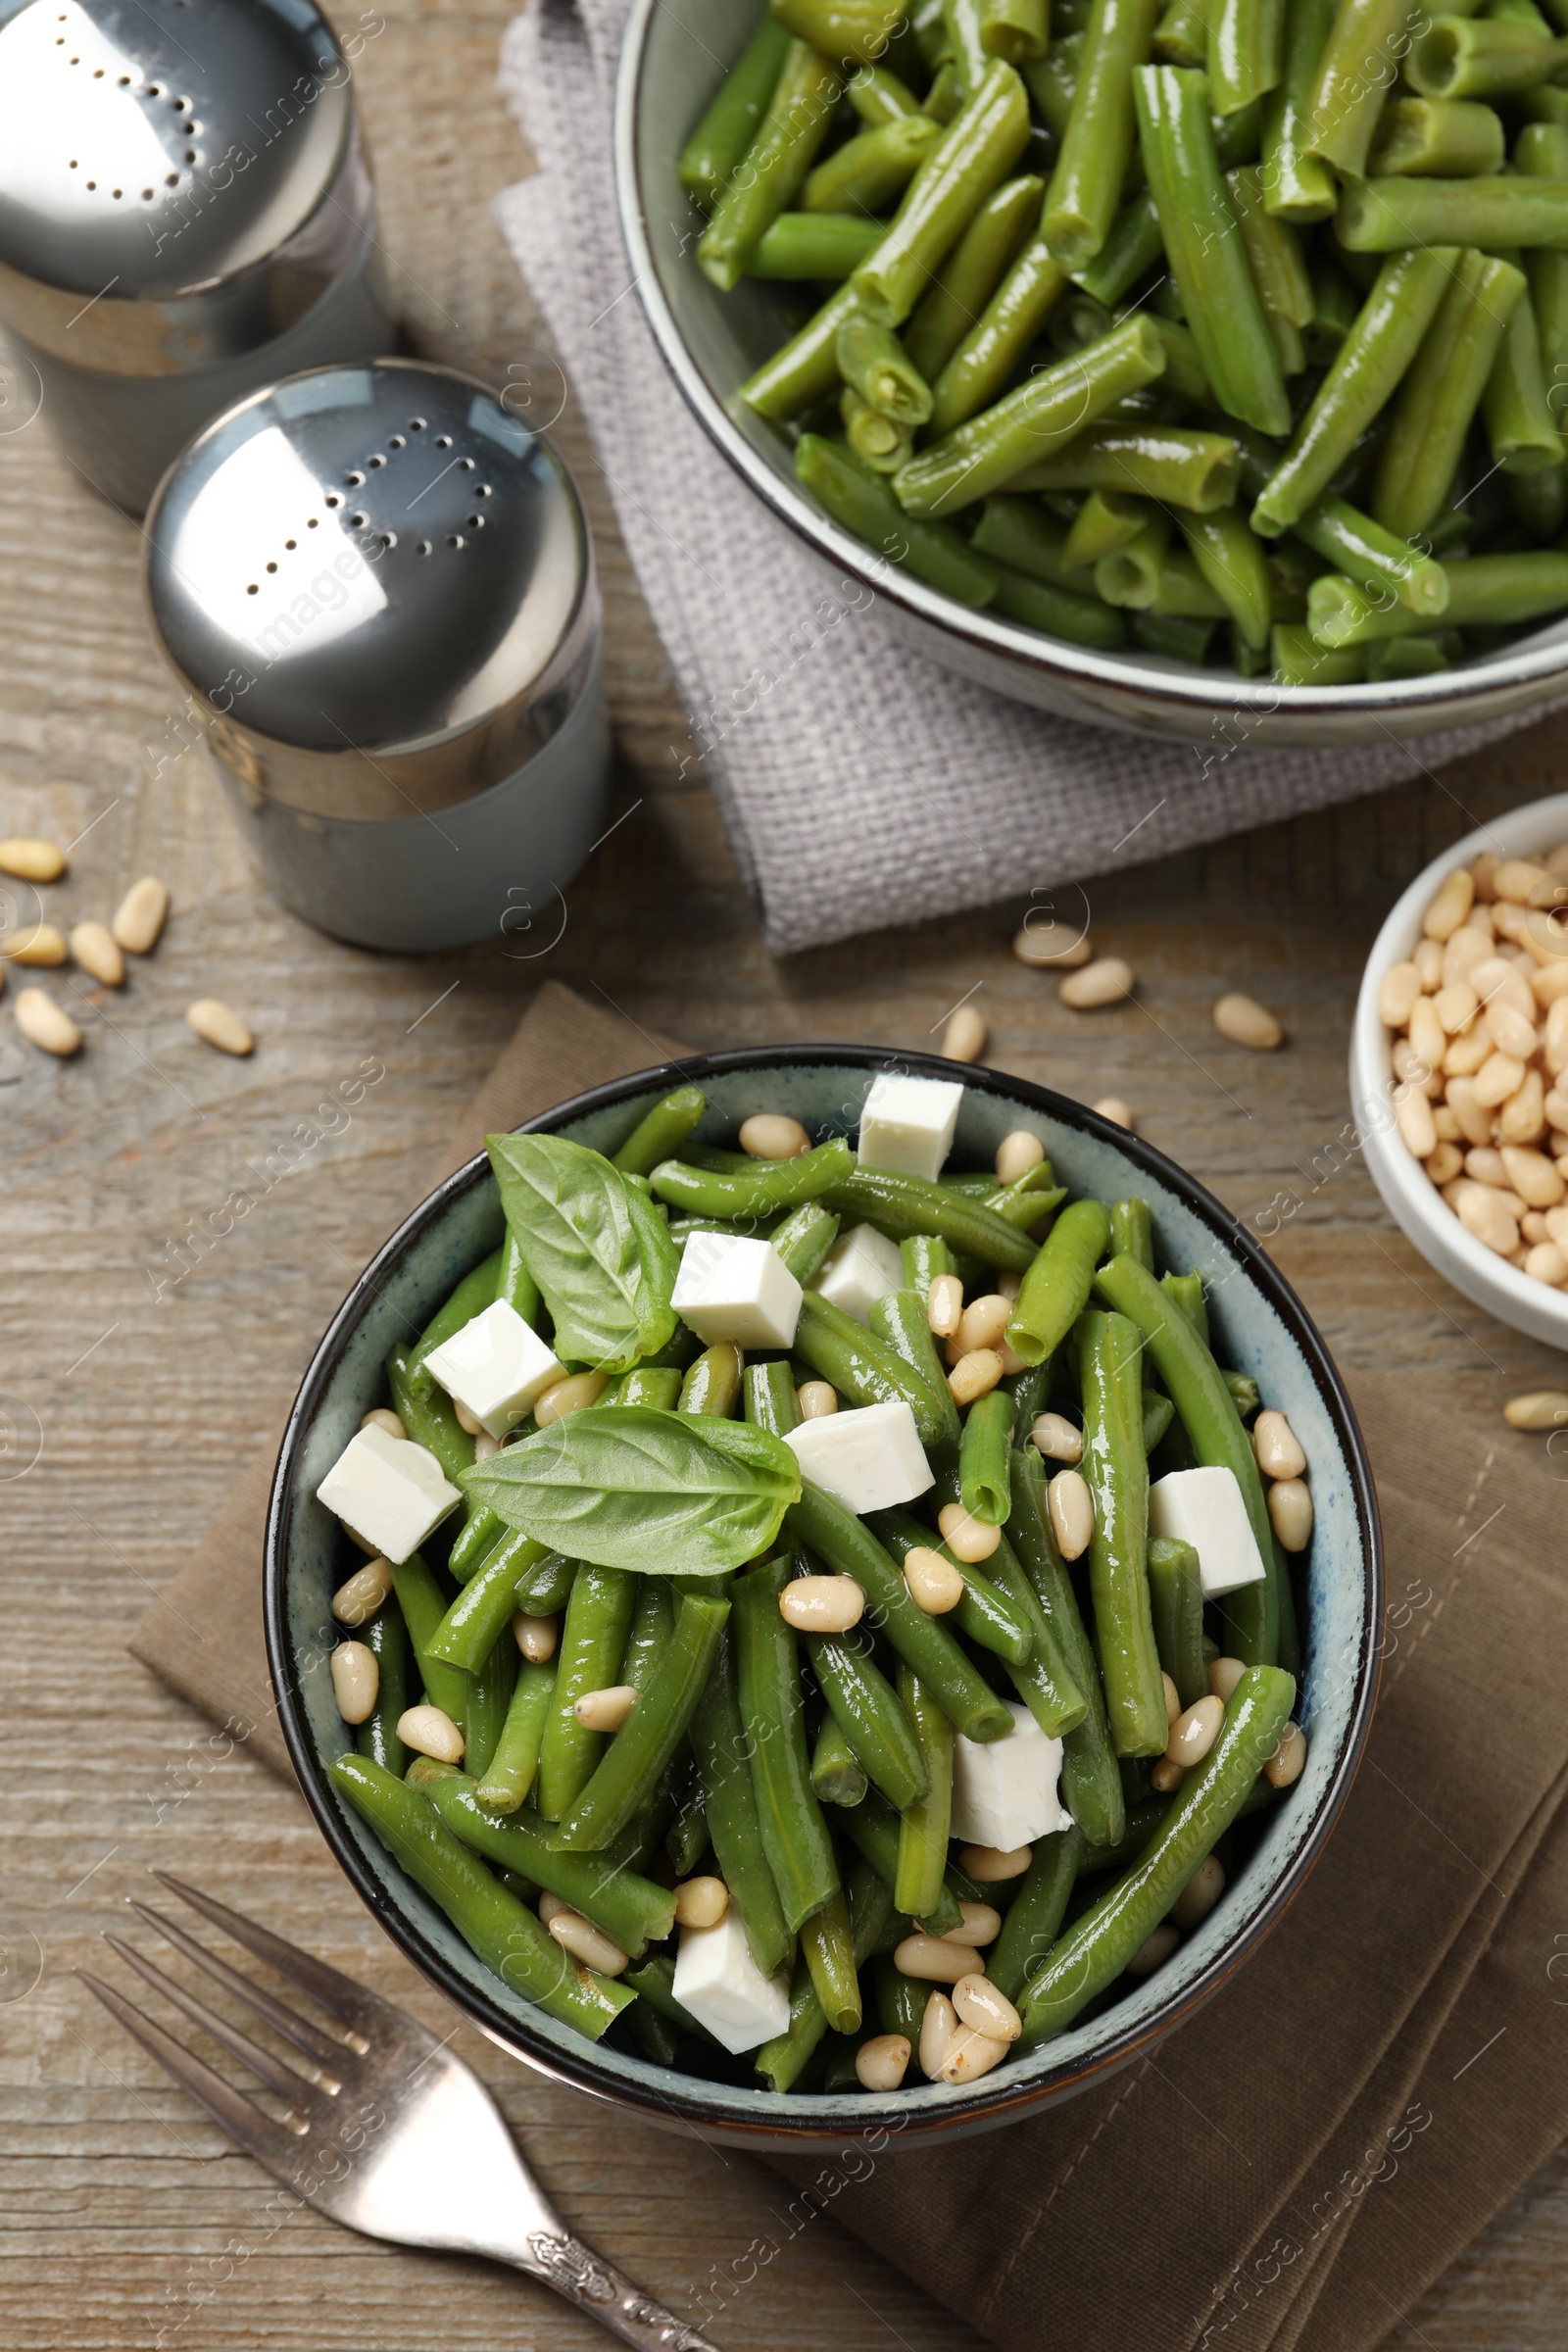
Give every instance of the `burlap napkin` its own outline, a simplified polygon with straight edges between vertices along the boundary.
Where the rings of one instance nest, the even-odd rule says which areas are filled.
[[[780,2167],[935,2295],[1004,2347],[1091,2345],[1158,2352],[1357,2352],[1374,2345],[1568,2131],[1568,1962],[1560,1958],[1568,1841],[1568,1623],[1556,1586],[1562,1491],[1508,1432],[1473,1429],[1362,1382],[1355,1398],[1376,1470],[1388,1541],[1389,1601],[1382,1692],[1368,1755],[1324,1856],[1275,1934],[1197,2018],[1107,2084],[1039,2118],[956,2148]],[[197,1552],[136,1629],[134,1653],[209,1714],[249,1731],[257,1754],[286,1773],[263,1658],[258,1568],[270,1455],[255,1465]],[[548,983],[473,1104],[431,1182],[470,1155],[486,1130],[520,1123],[566,1095],[644,1065],[666,1047]]]
[[[871,589],[832,570],[763,508],[706,436],[664,369],[644,318],[616,220],[611,155],[612,93],[628,0],[533,0],[503,42],[501,80],[540,169],[498,200],[498,220],[541,308],[567,374],[563,386],[547,367],[514,368],[509,406],[546,427],[570,394],[582,406],[624,539],[689,710],[697,767],[718,798],[737,856],[760,902],[769,946],[778,953],[1076,879],[1363,793],[1457,757],[1518,723],[1508,719],[1405,744],[1386,729],[1367,747],[1258,752],[1248,724],[1218,711],[1207,742],[1158,743],[1036,712],[923,660],[885,627]]]

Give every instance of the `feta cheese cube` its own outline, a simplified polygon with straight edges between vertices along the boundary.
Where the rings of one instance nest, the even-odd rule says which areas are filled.
[[[770,1980],[761,1974],[750,1950],[739,1915],[732,1902],[722,1919],[713,1928],[683,1928],[673,1976],[672,1994],[733,2055],[752,2049],[786,2030],[789,2018],[789,1983],[787,1970]]]
[[[1235,1472],[1217,1465],[1170,1473],[1152,1484],[1149,1496],[1149,1535],[1179,1539],[1191,1544],[1199,1553],[1203,1597],[1215,1597],[1264,1578],[1265,1569]]]
[[[746,1348],[783,1348],[793,1346],[802,1297],[802,1287],[769,1242],[700,1231],[687,1239],[671,1300],[677,1312],[707,1346],[728,1341]]]
[[[867,1325],[871,1306],[881,1298],[903,1286],[903,1269],[899,1248],[867,1223],[858,1224],[840,1238],[828,1251],[810,1287],[862,1324]]]
[[[785,1438],[797,1456],[804,1476],[858,1516],[911,1500],[928,1490],[934,1482],[908,1403],[896,1399],[805,1421]]]
[[[464,1498],[459,1489],[447,1481],[433,1453],[410,1440],[394,1438],[373,1424],[358,1432],[318,1488],[318,1498],[394,1564],[401,1564]]]
[[[1015,1726],[1011,1737],[984,1744],[957,1734],[955,1739],[952,1835],[965,1842],[1012,1850],[1067,1826],[1070,1818],[1060,1803],[1057,1786],[1062,1756],[1062,1740],[1047,1738],[1021,1702],[1007,1702]]]
[[[858,1155],[862,1166],[914,1175],[935,1181],[951,1151],[963,1093],[962,1084],[883,1073],[874,1080],[861,1112]]]
[[[525,1417],[542,1392],[564,1374],[564,1367],[522,1316],[506,1300],[498,1299],[427,1355],[425,1361],[434,1379],[495,1438],[501,1438]]]

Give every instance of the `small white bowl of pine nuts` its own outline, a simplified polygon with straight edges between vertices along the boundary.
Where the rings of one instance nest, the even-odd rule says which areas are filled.
[[[1392,1216],[1424,1257],[1469,1299],[1544,1344],[1568,1349],[1568,794],[1535,802],[1476,830],[1426,868],[1396,905],[1377,939],[1362,981],[1350,1053],[1352,1103],[1369,1170]]]

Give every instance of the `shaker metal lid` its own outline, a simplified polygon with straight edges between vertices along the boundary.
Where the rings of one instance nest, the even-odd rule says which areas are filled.
[[[254,396],[208,426],[166,476],[147,517],[145,579],[151,616],[169,657],[201,703],[254,742],[320,754],[368,753],[391,775],[397,760],[480,729],[540,682],[576,617],[592,571],[585,524],[572,483],[550,447],[507,413],[491,389],[455,371],[411,361],[378,361],[305,372]]]

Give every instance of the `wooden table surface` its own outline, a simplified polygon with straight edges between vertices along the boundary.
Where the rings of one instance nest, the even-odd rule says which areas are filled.
[[[955,1000],[977,990],[997,1064],[1084,1098],[1124,1094],[1145,1131],[1250,1219],[1290,1201],[1277,1253],[1344,1360],[1422,1384],[1460,1414],[1485,1416],[1561,1364],[1449,1293],[1396,1234],[1354,1153],[1326,1181],[1314,1160],[1346,1127],[1348,1025],[1367,943],[1403,880],[1477,818],[1554,788],[1549,728],[1404,789],[1093,884],[1094,932],[1137,968],[1137,1004],[1076,1016],[1007,953],[1016,906],[875,937],[777,964],[767,956],[699,773],[674,781],[686,743],[679,706],[626,564],[580,416],[568,406],[558,434],[592,505],[607,586],[611,676],[628,817],[570,889],[567,929],[548,956],[514,960],[515,941],[426,960],[369,956],[318,938],[258,888],[149,642],[138,604],[136,530],[86,493],[37,425],[0,441],[0,834],[38,831],[77,845],[49,915],[105,914],[131,877],[159,871],[174,893],[167,941],[122,994],[84,1006],[85,1051],[62,1066],[28,1049],[0,1002],[0,1108],[5,1134],[0,1731],[8,1802],[0,1901],[0,2340],[14,2348],[137,2347],[599,2346],[599,2330],[542,2291],[472,2264],[369,2246],[305,2211],[266,2219],[267,2181],[115,2029],[71,1973],[85,1964],[124,1974],[98,1942],[166,1867],[268,1919],[449,2032],[452,2014],[391,1949],[339,1877],[297,1794],[210,1729],[125,1654],[125,1637],[253,1454],[269,1445],[310,1348],[357,1271],[412,1198],[446,1129],[546,973],[699,1048],[812,1038],[925,1047]],[[827,2218],[791,2236],[778,2184],[751,2160],[640,2129],[520,2073],[464,2026],[455,2043],[493,2084],[571,2222],[678,2308],[725,2308],[719,2338],[736,2352],[883,2345],[956,2352],[978,2341]],[[530,167],[493,87],[501,0],[392,0],[356,66],[404,313],[422,351],[492,376],[542,352],[538,322],[491,220],[488,200]],[[1562,2346],[1568,2268],[1568,2157],[1543,2169],[1390,2340],[1403,2352],[1542,2352]],[[385,1066],[351,1119],[174,1287],[169,1248],[368,1057]],[[1291,1040],[1276,1057],[1250,1057],[1216,1038],[1207,1007],[1234,985],[1277,1007]],[[194,1041],[180,1016],[202,993],[233,1002],[259,1038],[253,1060],[226,1061]]]

